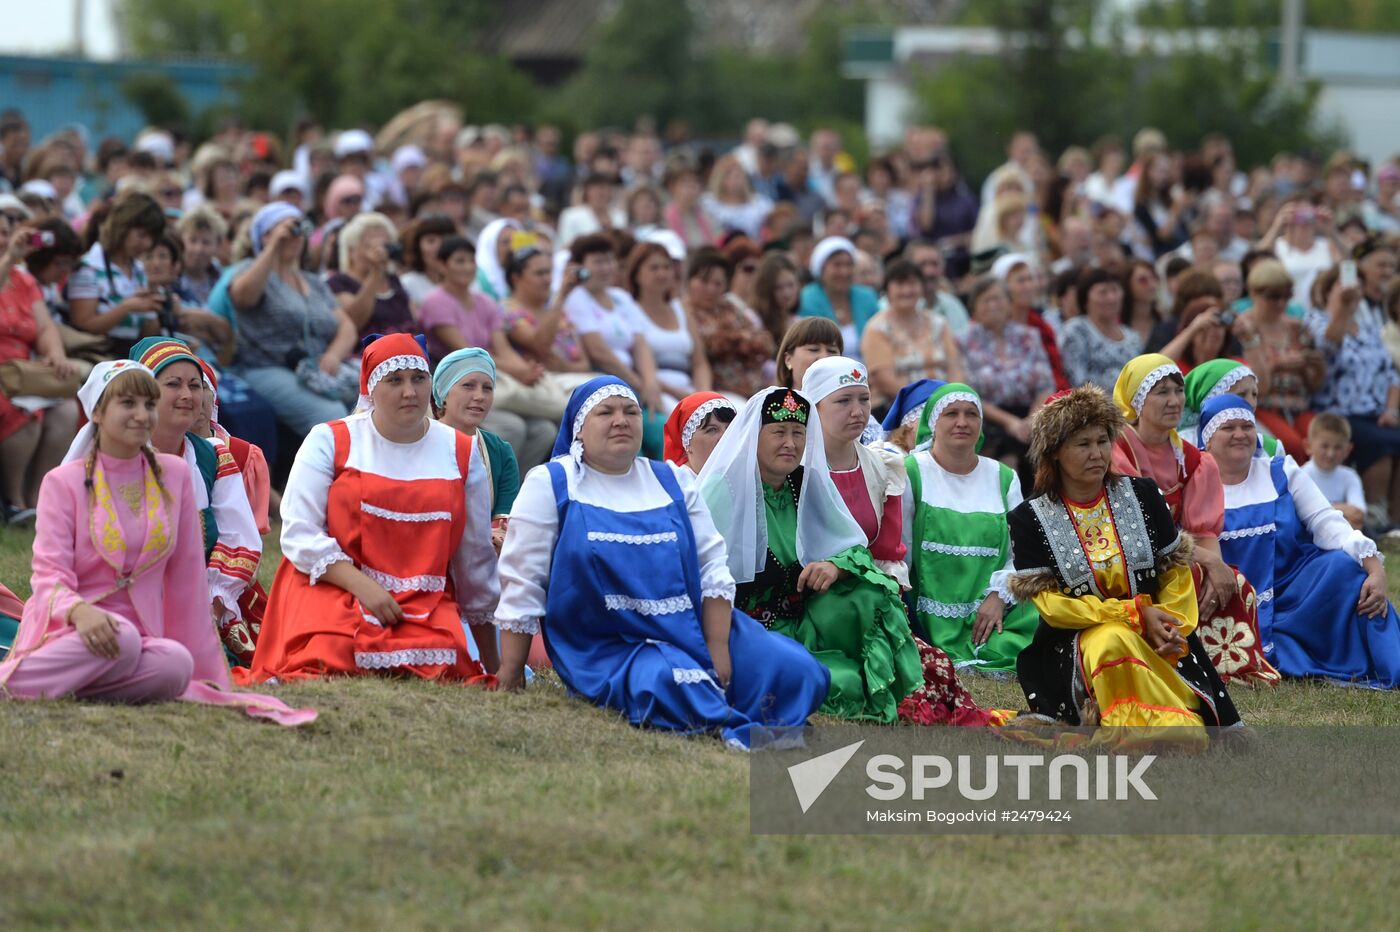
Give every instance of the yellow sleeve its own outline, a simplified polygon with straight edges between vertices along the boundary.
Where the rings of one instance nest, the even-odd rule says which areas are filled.
[[[1079,597],[1071,597],[1057,591],[1046,591],[1032,597],[1032,602],[1046,623],[1055,628],[1078,630],[1109,622],[1119,622],[1127,625],[1140,633],[1141,629],[1138,609],[1134,601],[1111,598],[1103,598],[1090,594]]]
[[[1183,636],[1191,634],[1197,626],[1199,620],[1197,598],[1192,573],[1189,566],[1175,566],[1160,576],[1159,592],[1153,604],[1176,618]]]

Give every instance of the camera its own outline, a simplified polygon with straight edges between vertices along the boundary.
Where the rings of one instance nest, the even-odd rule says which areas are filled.
[[[1237,318],[1236,312],[1232,309],[1223,309],[1218,315],[1219,323],[1227,330],[1231,329]]]
[[[28,241],[31,249],[40,249],[52,247],[56,242],[54,233],[49,230],[32,232],[29,234]]]
[[[301,217],[295,221],[291,228],[292,235],[305,238],[309,236],[315,229],[315,225],[309,218]]]
[[[172,336],[176,335],[178,323],[174,311],[174,296],[168,287],[163,286],[157,289],[160,299],[160,307],[157,312],[160,328],[165,334]]]
[[[397,264],[403,261],[404,252],[402,244],[397,242],[391,242],[386,245],[386,255],[389,261]]]
[[[576,276],[578,283],[583,284],[590,280],[591,276],[591,272],[586,268],[580,268],[578,271]]]

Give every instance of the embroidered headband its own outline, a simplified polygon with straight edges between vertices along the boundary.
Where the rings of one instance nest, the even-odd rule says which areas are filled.
[[[761,425],[777,423],[795,422],[804,425],[808,423],[810,406],[804,399],[800,399],[791,389],[784,389],[781,399],[778,391],[772,392],[764,403],[761,418]]]
[[[1200,449],[1207,449],[1213,435],[1221,428],[1229,423],[1238,421],[1247,422],[1253,425],[1257,425],[1256,417],[1252,409],[1248,407],[1246,402],[1236,396],[1228,396],[1235,399],[1238,403],[1231,402],[1212,416],[1202,427],[1200,433]]]

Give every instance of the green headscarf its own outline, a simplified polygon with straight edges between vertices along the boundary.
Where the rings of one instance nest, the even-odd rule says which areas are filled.
[[[1253,370],[1243,363],[1232,359],[1215,359],[1194,367],[1184,378],[1185,396],[1185,407],[1198,415],[1203,406],[1211,397],[1228,392],[1242,379],[1255,376]]]
[[[923,408],[916,435],[916,451],[930,449],[933,438],[933,424],[948,405],[956,401],[969,401],[975,404],[980,414],[985,418],[981,399],[977,391],[967,384],[954,382],[943,385],[930,395]],[[979,453],[985,443],[985,430],[977,440],[976,449]]]

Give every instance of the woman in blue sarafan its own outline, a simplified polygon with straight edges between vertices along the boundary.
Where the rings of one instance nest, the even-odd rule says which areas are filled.
[[[600,376],[575,389],[567,407],[550,462],[529,471],[516,500],[499,562],[502,593],[494,621],[501,630],[500,689],[520,689],[531,638],[541,630],[552,665],[570,691],[597,705],[624,713],[632,723],[687,733],[717,733],[732,746],[748,748],[753,726],[801,727],[827,696],[831,675],[799,643],[770,632],[732,606],[736,586],[728,567],[725,547],[687,469],[637,457],[642,443],[641,407],[636,395],[621,379]]]
[[[1223,557],[1247,576],[1258,594],[1258,626],[1266,657],[1285,676],[1322,678],[1353,685],[1389,688],[1400,686],[1400,617],[1388,599],[1385,569],[1375,543],[1351,527],[1291,457],[1260,457],[1254,412],[1243,398],[1225,393],[1209,400],[1201,409],[1200,432],[1202,444],[1216,460],[1224,486],[1225,518],[1220,540]],[[1222,658],[1228,665],[1233,651],[1250,645],[1224,644]]]

